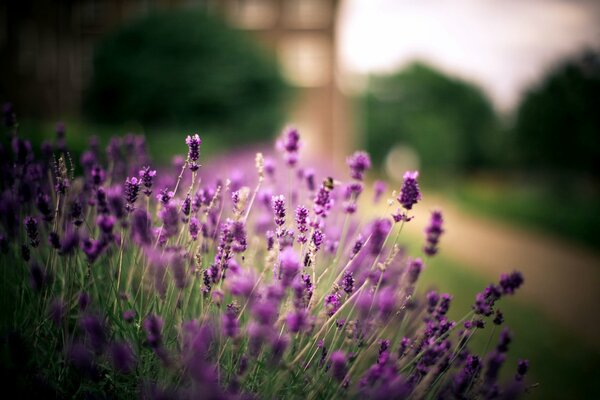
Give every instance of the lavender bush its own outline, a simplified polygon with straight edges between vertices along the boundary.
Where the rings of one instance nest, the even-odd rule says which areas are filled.
[[[503,296],[512,295],[524,280],[519,272],[508,273],[479,293],[461,320],[453,321],[447,315],[453,297],[448,293],[418,292],[419,275],[437,251],[445,228],[441,211],[434,211],[425,232],[421,254],[407,255],[400,243],[402,227],[413,219],[412,211],[421,198],[417,171],[406,172],[400,191],[391,193],[389,215],[367,223],[359,208],[377,206],[388,191],[382,182],[374,183],[374,199],[362,196],[371,159],[362,151],[348,157],[348,179],[325,177],[301,164],[301,137],[295,129],[285,130],[277,147],[282,163],[257,153],[252,179],[229,179],[201,164],[201,138],[196,134],[181,138],[182,150],[188,145],[187,157],[178,160],[176,171],[151,168],[142,136],[113,137],[104,154],[94,139],[77,165],[69,156],[62,124],[55,143],[46,143],[37,157],[28,141],[19,135],[12,108],[5,107],[6,147],[0,148],[2,291],[3,372],[18,388],[44,396],[100,398],[185,398],[204,399],[249,398],[513,398],[526,390],[527,359],[513,366],[513,378],[501,384],[498,377],[511,341],[511,332],[503,326],[498,344],[489,344],[486,354],[476,354],[468,347],[473,336],[503,325],[503,315],[496,305]]]

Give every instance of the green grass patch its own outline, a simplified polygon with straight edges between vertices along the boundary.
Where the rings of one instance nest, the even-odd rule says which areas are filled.
[[[600,244],[597,233],[597,228],[600,224],[600,193],[588,184],[578,188],[566,188],[556,189],[548,185],[513,184],[482,181],[476,181],[456,185],[448,192],[458,205],[470,211],[496,218],[571,240],[597,250]]]

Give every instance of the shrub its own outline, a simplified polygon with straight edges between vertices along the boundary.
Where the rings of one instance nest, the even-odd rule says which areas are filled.
[[[173,10],[168,12],[154,13],[129,23],[103,39],[95,49],[93,77],[87,94],[86,114],[96,121],[112,123],[133,120],[146,125],[203,126],[209,132],[220,134],[232,143],[271,137],[282,121],[285,104],[286,89],[275,62],[269,55],[239,32],[227,27],[221,22],[200,11],[188,10]]]

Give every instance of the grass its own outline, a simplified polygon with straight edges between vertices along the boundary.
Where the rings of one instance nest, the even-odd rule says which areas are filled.
[[[456,203],[469,211],[500,219],[546,233],[550,232],[564,239],[570,240],[595,250],[600,249],[600,244],[597,233],[597,228],[600,224],[600,193],[589,184],[579,188],[562,188],[557,190],[546,184],[535,184],[503,183],[488,181],[470,181],[462,184],[455,185],[449,193]]]
[[[529,382],[538,382],[539,386],[531,390],[531,398],[540,399],[560,399],[571,398],[576,399],[593,398],[597,393],[596,380],[600,371],[600,353],[584,345],[572,334],[545,316],[536,308],[520,301],[518,291],[516,296],[502,299],[499,303],[499,308],[503,311],[505,318],[505,325],[509,326],[514,336],[503,371],[504,379],[510,379],[514,375],[518,358],[530,359],[530,371]],[[433,288],[453,294],[454,298],[449,314],[452,319],[460,319],[473,303],[475,294],[490,282],[474,273],[472,270],[442,256],[433,259],[423,273],[419,285],[423,290]],[[486,347],[492,327],[490,323],[486,328],[475,337],[471,345],[473,350],[480,351]],[[496,330],[489,348],[495,344],[499,329]]]

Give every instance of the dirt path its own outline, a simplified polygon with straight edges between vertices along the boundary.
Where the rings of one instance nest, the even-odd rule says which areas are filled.
[[[580,338],[600,351],[600,314],[597,303],[600,299],[600,255],[561,240],[477,216],[469,215],[442,197],[429,197],[415,209],[416,218],[406,229],[413,234],[423,235],[423,229],[428,220],[429,210],[440,207],[444,213],[446,233],[443,238],[443,251],[445,256],[463,263],[470,268],[477,268],[476,272],[492,279],[497,279],[501,273],[519,269],[525,276],[525,284],[520,292],[520,297],[537,306],[550,318],[556,320],[571,331],[579,334]]]

